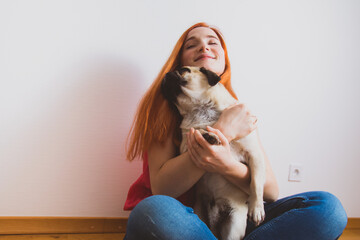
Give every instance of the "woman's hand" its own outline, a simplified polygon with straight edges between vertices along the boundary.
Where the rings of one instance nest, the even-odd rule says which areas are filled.
[[[220,116],[220,117],[213,127],[220,130],[223,135],[227,138],[229,142],[233,140],[236,140],[244,137],[251,133],[251,132],[257,128],[256,124],[257,120],[256,116],[252,115],[250,111],[245,104],[240,104],[240,103],[231,106],[225,109]]]
[[[217,129],[208,127],[208,131],[217,135],[221,141],[221,145],[211,145],[205,140],[198,130],[191,129],[187,136],[187,145],[190,158],[198,168],[209,172],[216,172],[222,175],[232,183],[250,195],[250,172],[248,166],[234,159],[231,154],[230,149],[229,142],[225,136]],[[279,192],[277,182],[269,161],[261,144],[260,145],[265,157],[266,161],[266,180],[264,188],[264,201],[274,202],[278,197]]]
[[[208,172],[215,172],[219,173],[223,175],[236,163],[231,154],[229,143],[225,136],[218,130],[210,127],[208,127],[208,131],[213,133],[217,135],[221,141],[220,145],[212,145],[207,142],[198,130],[191,129],[187,136],[187,145],[189,154],[192,160],[196,166]]]

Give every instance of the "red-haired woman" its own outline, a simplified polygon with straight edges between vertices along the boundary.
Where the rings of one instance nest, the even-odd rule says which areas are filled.
[[[252,115],[247,107],[242,104],[235,105],[225,110],[211,131],[218,135],[223,140],[221,145],[210,145],[201,135],[198,131],[191,130],[188,135],[188,151],[179,155],[179,147],[181,140],[181,132],[179,126],[181,118],[168,104],[161,94],[161,82],[167,72],[172,71],[181,66],[194,66],[205,67],[221,76],[221,82],[234,97],[236,96],[231,86],[231,70],[225,42],[219,30],[204,23],[198,23],[186,30],[176,44],[168,60],[140,103],[130,134],[130,141],[127,157],[130,161],[139,156],[143,157],[143,173],[135,183],[130,188],[124,210],[132,210],[129,217],[126,236],[126,240],[165,239],[216,239],[207,226],[194,213],[192,208],[194,201],[193,187],[205,172],[216,172],[222,175],[240,189],[249,193],[250,178],[248,167],[232,158],[229,146],[230,140],[242,138],[256,129],[256,117]],[[331,194],[326,192],[308,192],[278,200],[278,185],[269,161],[266,156],[266,182],[264,188],[264,196],[266,217],[263,223],[256,227],[248,220],[246,239],[335,239],[339,237],[346,225],[347,219],[346,214],[339,200]]]

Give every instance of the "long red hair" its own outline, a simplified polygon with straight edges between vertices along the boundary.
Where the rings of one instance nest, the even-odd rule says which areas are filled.
[[[172,71],[181,66],[180,58],[184,42],[189,32],[193,29],[199,27],[207,27],[211,29],[217,34],[225,53],[225,69],[220,81],[235,98],[237,98],[231,86],[231,69],[226,46],[223,37],[219,30],[205,23],[197,23],[185,31],[178,40],[170,56],[158,75],[140,102],[128,137],[127,159],[131,161],[142,154],[149,149],[151,143],[156,142],[163,143],[171,135],[174,145],[179,146],[181,141],[181,133],[180,128],[181,116],[172,109],[161,93],[161,83],[166,73]]]

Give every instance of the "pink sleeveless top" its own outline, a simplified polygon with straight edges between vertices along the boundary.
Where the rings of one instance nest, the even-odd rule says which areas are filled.
[[[142,200],[148,197],[153,195],[151,189],[149,171],[148,162],[148,158],[147,153],[144,153],[143,158],[143,172],[140,176],[131,186],[128,192],[127,198],[124,206],[124,210],[131,210]],[[182,195],[178,198],[176,199],[186,206],[191,207],[193,207],[195,196],[194,191],[194,187]]]

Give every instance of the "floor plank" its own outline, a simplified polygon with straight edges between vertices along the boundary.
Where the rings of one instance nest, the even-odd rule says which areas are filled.
[[[125,234],[121,233],[109,233],[107,234],[52,234],[46,235],[48,234],[34,235],[0,235],[0,240],[121,240],[123,239]]]
[[[360,240],[360,229],[345,229],[344,233],[343,234],[339,239],[340,240]]]
[[[0,240],[121,240],[123,239],[125,234],[121,233],[109,233],[107,234],[57,234],[25,235],[0,235]],[[360,229],[346,229],[343,234],[339,239],[342,240],[360,240]]]

